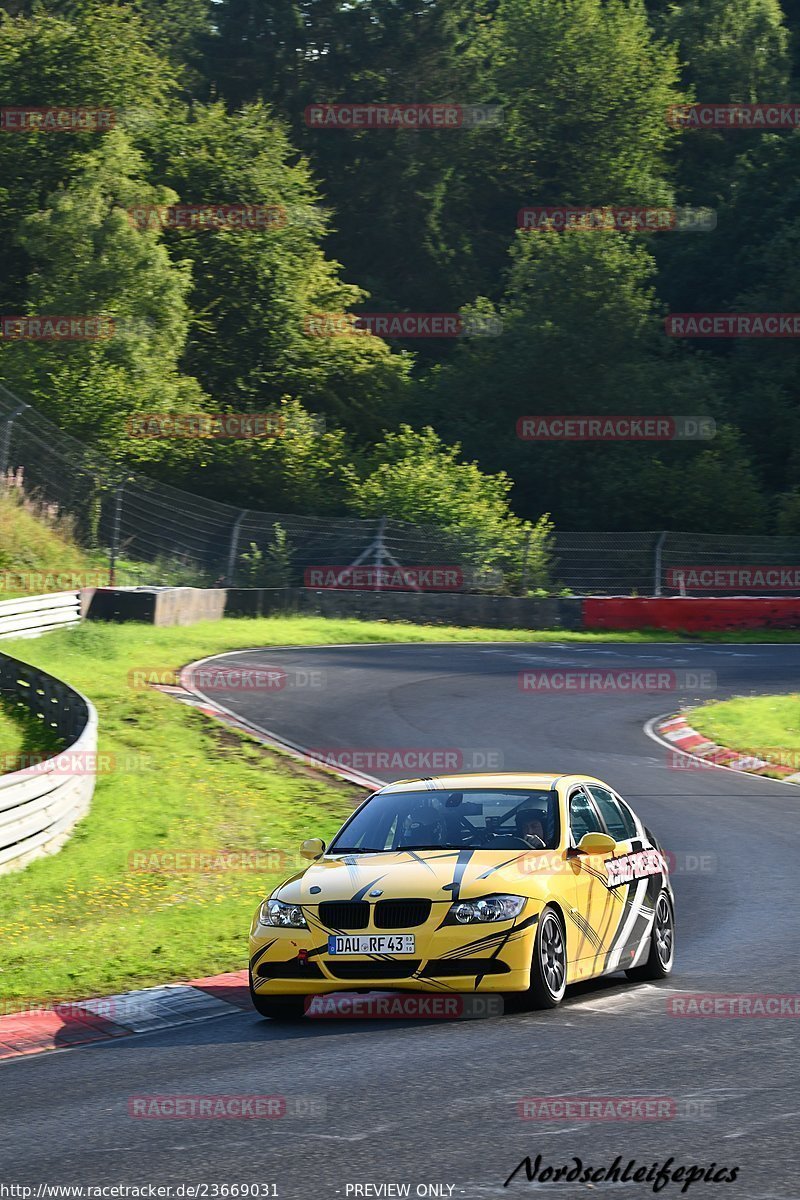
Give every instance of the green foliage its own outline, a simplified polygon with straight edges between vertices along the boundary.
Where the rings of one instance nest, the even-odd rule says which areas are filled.
[[[294,549],[285,529],[278,521],[273,526],[273,535],[263,551],[255,542],[250,542],[249,549],[240,555],[240,569],[237,576],[237,582],[241,581],[241,586],[249,587],[276,588],[289,587],[292,581],[292,565],[294,554]]]
[[[418,432],[405,425],[375,448],[367,474],[362,479],[353,469],[348,476],[350,506],[360,517],[385,517],[442,530],[463,556],[460,560],[480,570],[499,568],[505,573],[508,587],[518,586],[525,577],[535,588],[549,584],[551,522],[545,515],[533,526],[513,516],[507,499],[513,483],[504,472],[489,476],[481,472],[476,462],[460,462],[460,445],[446,446],[430,426]]]
[[[123,131],[108,132],[96,149],[77,157],[71,182],[48,197],[44,208],[23,220],[16,238],[32,262],[28,282],[28,305],[30,313],[105,315],[116,323],[112,338],[93,342],[9,342],[0,348],[0,369],[13,388],[31,397],[39,408],[79,437],[95,440],[104,452],[118,457],[123,449],[132,457],[154,443],[137,443],[125,436],[125,421],[133,412],[178,411],[205,407],[198,384],[178,371],[178,361],[188,331],[189,315],[186,299],[191,280],[187,264],[173,265],[156,232],[136,230],[126,212],[140,203],[163,204],[176,198],[167,189],[150,187],[142,181],[143,162]]]
[[[788,97],[790,72],[789,34],[779,0],[685,0],[672,7],[664,26],[666,36],[679,44],[686,82],[693,87],[699,100],[717,102],[731,100],[742,102],[771,101]]]
[[[277,6],[245,0],[9,0],[0,9],[0,105],[100,105],[116,111],[114,132],[0,135],[0,312],[114,316],[118,333],[106,343],[0,343],[0,375],[21,395],[120,462],[243,507],[326,515],[361,510],[392,434],[431,427],[444,454],[459,445],[481,479],[504,479],[501,550],[515,587],[525,587],[514,525],[550,512],[559,528],[687,527],[766,531],[796,526],[794,497],[800,490],[799,362],[790,342],[676,344],[662,334],[664,311],[800,310],[797,218],[800,134],[677,132],[664,119],[668,106],[686,100],[786,100],[792,93],[791,58],[800,55],[800,0],[495,0],[491,3],[295,0]],[[515,437],[516,419],[535,413],[711,415],[721,431],[712,445],[530,445]],[[515,234],[516,212],[528,204],[709,205],[719,210],[715,234]],[[311,102],[378,101],[495,105],[503,112],[496,124],[438,132],[331,132],[308,128],[302,112]],[[359,336],[312,337],[308,317],[357,311],[468,312],[502,319],[501,337],[405,341]],[[136,412],[274,412],[289,416],[283,436],[251,442],[134,439],[125,419]],[[287,219],[272,228],[218,231],[132,227],[126,208],[177,203],[281,206]],[[413,509],[410,472],[394,498],[399,509]]]

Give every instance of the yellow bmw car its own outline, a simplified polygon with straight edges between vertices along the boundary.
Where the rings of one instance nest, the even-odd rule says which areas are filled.
[[[300,851],[310,865],[276,888],[255,913],[250,935],[250,987],[254,1007],[263,1016],[290,1019],[303,1014],[307,997],[339,991],[369,990],[450,993],[493,992],[515,994],[519,1006],[555,1008],[569,984],[624,970],[631,979],[662,979],[671,973],[674,957],[674,898],[662,849],[625,801],[606,783],[584,775],[476,774],[401,781],[379,789],[352,814],[327,848],[319,838],[304,842]]]

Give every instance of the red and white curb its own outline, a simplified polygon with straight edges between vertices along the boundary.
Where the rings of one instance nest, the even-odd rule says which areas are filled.
[[[780,780],[787,783],[800,784],[800,774],[794,766],[786,766],[765,760],[757,756],[747,755],[714,743],[693,728],[684,716],[672,716],[654,722],[652,727],[655,734],[662,740],[672,745],[677,750],[690,756],[706,761],[709,765]]]
[[[28,1005],[24,1010],[0,1017],[0,1060],[103,1041],[182,1025],[251,1008],[247,970],[198,979],[184,984],[170,984],[99,998]]]

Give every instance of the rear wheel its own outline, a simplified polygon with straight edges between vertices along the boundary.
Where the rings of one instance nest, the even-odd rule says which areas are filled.
[[[626,971],[627,977],[634,981],[646,981],[663,979],[671,975],[675,950],[674,915],[670,900],[666,892],[662,891],[657,899],[653,929],[651,936],[648,958],[643,964]]]
[[[566,987],[567,962],[566,957],[566,941],[562,920],[554,907],[546,907],[540,917],[534,947],[529,990],[521,997],[526,1008],[541,1009],[555,1008],[562,1000]]]
[[[253,1006],[260,1015],[274,1020],[287,1021],[300,1020],[304,1014],[304,996],[268,996],[259,994],[254,990],[251,977],[250,982],[250,995]]]

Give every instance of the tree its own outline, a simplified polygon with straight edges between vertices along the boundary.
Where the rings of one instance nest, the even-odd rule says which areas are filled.
[[[778,101],[790,99],[791,62],[788,31],[784,24],[779,0],[688,0],[672,7],[664,23],[665,35],[679,44],[683,84],[703,103]],[[679,183],[689,203],[716,205],[725,201],[737,156],[750,150],[753,139],[762,136],[751,132],[727,133],[689,129],[684,133],[678,159]]]
[[[362,476],[353,468],[348,472],[349,506],[361,517],[385,517],[424,526],[433,526],[445,533],[442,550],[448,543],[459,548],[463,561],[479,569],[501,568],[511,586],[518,585],[524,572],[525,549],[528,544],[528,578],[538,587],[546,587],[549,581],[551,523],[545,515],[533,526],[516,518],[511,511],[508,498],[513,483],[503,471],[495,475],[482,474],[477,463],[460,461],[460,445],[446,446],[430,426],[418,432],[404,424],[398,432],[389,434],[370,457],[368,469]]]
[[[694,89],[699,101],[737,101],[741,103],[788,99],[790,70],[789,35],[779,0],[686,0],[672,7],[665,25],[665,35],[679,43],[684,84]]]
[[[497,314],[502,321],[502,336],[464,342],[452,364],[432,378],[430,404],[439,415],[436,426],[446,439],[459,438],[487,471],[507,468],[515,482],[513,497],[517,511],[530,517],[544,509],[553,513],[558,528],[627,528],[634,512],[638,527],[675,528],[673,513],[664,507],[663,472],[680,473],[705,446],[701,443],[534,443],[518,440],[515,428],[520,417],[532,415],[651,415],[722,416],[718,378],[712,366],[683,347],[671,344],[661,329],[661,311],[653,289],[655,262],[643,246],[625,234],[578,231],[519,233],[513,250],[507,290]],[[724,528],[730,494],[723,492],[713,499],[717,518]],[[693,526],[702,527],[708,520],[708,504],[702,504],[690,519]]]
[[[190,304],[196,315],[184,365],[224,409],[255,411],[277,404],[285,393],[367,440],[398,421],[410,369],[409,358],[391,353],[380,337],[313,336],[313,315],[320,311],[342,315],[365,298],[365,292],[341,281],[339,264],[327,258],[319,245],[327,223],[315,206],[317,195],[306,163],[296,157],[283,126],[260,104],[230,116],[221,104],[195,105],[180,121],[166,120],[152,132],[150,145],[156,174],[187,202],[270,206],[277,220],[266,228],[223,231],[167,231],[166,240],[176,261],[191,262],[193,283]]]
[[[133,441],[126,433],[126,418],[136,412],[186,411],[206,406],[198,383],[178,372],[178,362],[188,330],[189,316],[186,300],[191,281],[188,265],[173,265],[156,231],[135,229],[126,212],[140,203],[163,204],[175,199],[174,193],[147,185],[142,179],[143,161],[122,131],[113,131],[92,151],[76,159],[74,180],[48,197],[46,207],[23,220],[17,237],[31,262],[27,305],[29,314],[109,317],[115,321],[114,336],[101,341],[50,342],[11,341],[0,345],[0,362],[5,379],[72,434],[94,442],[114,458],[124,454],[139,459],[157,456],[161,443]]]
[[[175,82],[173,71],[148,45],[146,25],[131,9],[98,3],[78,5],[58,17],[38,8],[33,15],[10,18],[0,8],[0,107],[41,106],[99,106],[111,110],[118,125],[126,124],[130,113],[143,107],[163,107]],[[7,312],[20,312],[24,306],[26,279],[31,264],[16,235],[20,223],[30,212],[42,209],[47,197],[71,178],[77,157],[96,147],[106,134],[91,131],[68,133],[3,133],[0,140],[0,307]]]

